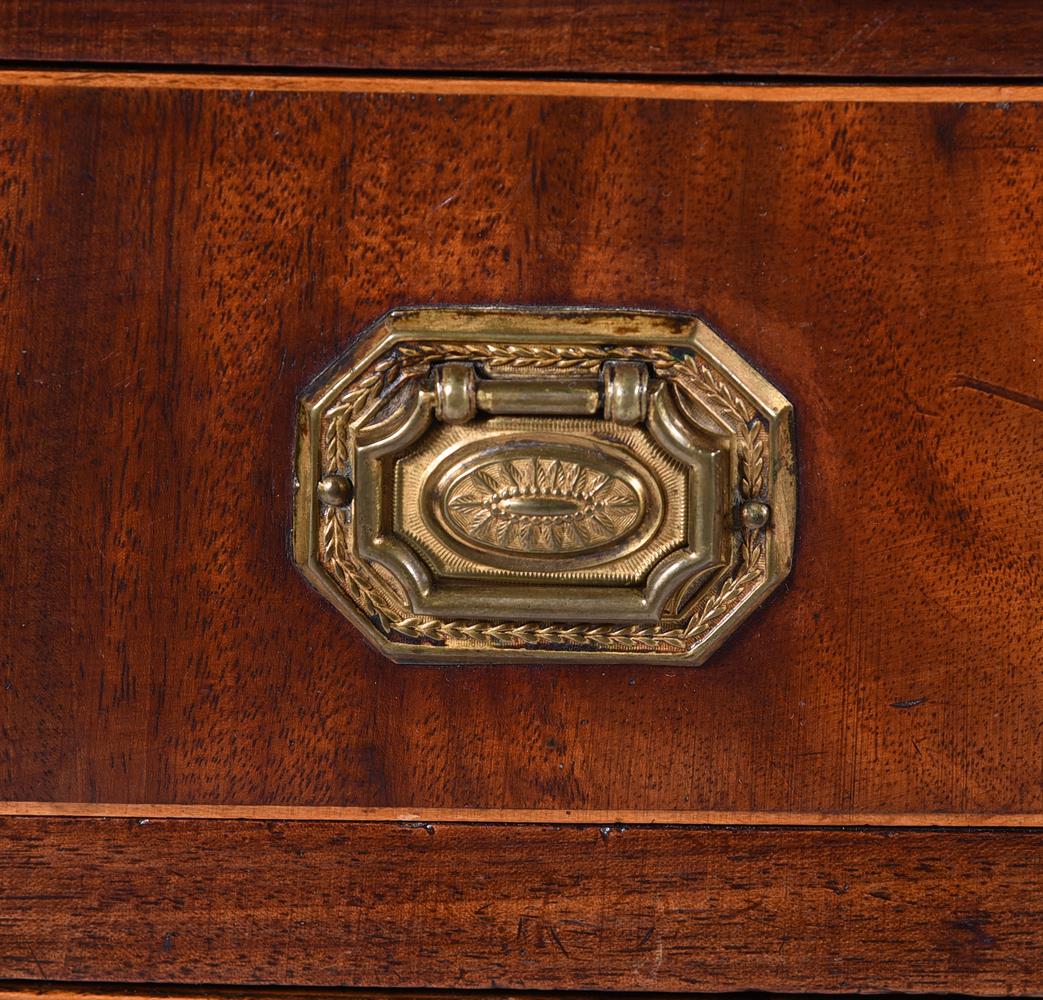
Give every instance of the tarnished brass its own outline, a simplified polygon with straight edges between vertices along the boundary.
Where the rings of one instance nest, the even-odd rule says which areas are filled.
[[[793,547],[795,485],[790,406],[784,398],[701,321],[688,316],[579,310],[471,309],[400,310],[383,317],[301,400],[294,525],[294,556],[305,574],[380,650],[398,661],[621,660],[695,664],[703,661],[788,572]]]

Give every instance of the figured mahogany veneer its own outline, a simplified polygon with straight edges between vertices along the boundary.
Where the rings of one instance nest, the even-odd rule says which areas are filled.
[[[487,94],[352,92],[350,84],[199,90],[177,80],[125,89],[120,77],[31,83],[22,75],[0,86],[0,242],[4,436],[0,613],[0,799],[88,802],[492,809],[843,813],[856,816],[1043,813],[1040,765],[1041,542],[1032,501],[1043,473],[1039,160],[1043,115],[1035,100],[961,100],[957,89],[906,103],[862,103],[829,91],[779,103],[734,95],[639,96]],[[301,580],[288,555],[295,396],[364,326],[393,304],[455,301],[633,306],[700,311],[795,403],[801,481],[796,564],[786,585],[703,669],[392,665],[379,656]]]

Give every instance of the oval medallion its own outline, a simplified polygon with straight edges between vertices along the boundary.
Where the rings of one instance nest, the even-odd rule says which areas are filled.
[[[544,438],[483,440],[441,462],[427,484],[425,508],[435,514],[444,542],[462,550],[481,550],[484,558],[499,557],[513,568],[532,562],[544,570],[554,570],[553,562],[564,558],[574,568],[578,556],[586,566],[617,557],[623,552],[642,543],[660,522],[663,500],[655,482],[625,449],[558,434]]]

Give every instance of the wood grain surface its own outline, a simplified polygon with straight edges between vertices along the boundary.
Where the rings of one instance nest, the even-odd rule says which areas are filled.
[[[622,810],[879,814],[1022,814],[1043,812],[1042,540],[1035,500],[1043,474],[1042,105],[1020,102],[884,103],[326,92],[63,86],[0,86],[0,354],[4,440],[0,458],[0,799],[18,800],[471,809]],[[797,563],[785,587],[702,669],[390,665],[300,578],[288,555],[295,395],[370,322],[392,305],[458,302],[631,306],[699,311],[795,403],[800,486]]]
[[[883,77],[1030,76],[1043,74],[1043,10],[1032,0],[925,0],[908,5],[886,0],[613,0],[593,4],[582,0],[515,0],[491,4],[476,0],[349,0],[224,0],[218,5],[189,0],[47,0],[0,0],[0,59],[118,63],[334,68],[355,70],[520,72],[697,75],[798,75]]]
[[[1043,877],[1043,832],[999,832],[553,827],[462,825],[4,819],[0,821],[0,976],[50,979],[344,986],[705,990],[946,991],[1031,994],[1043,989],[1040,882]]]

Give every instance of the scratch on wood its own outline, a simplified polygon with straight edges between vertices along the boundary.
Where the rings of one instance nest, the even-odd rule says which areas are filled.
[[[957,373],[952,380],[955,386],[967,388],[1010,401],[1043,412],[1043,401],[1030,395],[963,374]]]
[[[25,946],[33,962],[40,974],[41,982],[46,983],[50,981],[50,980],[34,950],[31,943],[27,940],[25,940]]]
[[[857,50],[867,42],[896,16],[895,12],[865,23],[846,41],[837,48],[826,61],[823,68],[831,66],[847,51],[853,47]]]
[[[562,954],[567,958],[571,957],[562,942],[557,929],[552,923],[548,927],[549,933],[555,944]]]
[[[907,709],[919,706],[927,700],[924,696],[916,699],[903,700],[897,701],[891,704],[891,708],[902,709]]]

